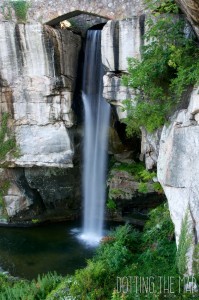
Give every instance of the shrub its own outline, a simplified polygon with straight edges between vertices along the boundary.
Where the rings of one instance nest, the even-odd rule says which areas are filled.
[[[54,272],[55,273],[49,273],[45,275],[41,276],[39,275],[37,279],[38,280],[33,280],[30,282],[26,280],[21,280],[17,279],[7,276],[2,276],[1,279],[2,283],[0,287],[0,293],[1,299],[6,300],[20,300],[18,299],[25,300],[38,300],[45,299],[46,297],[63,279],[62,277],[58,275]]]
[[[176,13],[178,12],[178,8],[173,0],[144,0],[144,3],[148,9],[152,10],[153,12],[166,13]]]
[[[16,17],[19,22],[26,22],[27,16],[27,12],[29,8],[29,3],[25,0],[12,0],[11,3],[11,4],[14,9]]]

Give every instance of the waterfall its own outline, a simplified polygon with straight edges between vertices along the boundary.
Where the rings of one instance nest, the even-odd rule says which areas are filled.
[[[102,96],[103,82],[103,66],[101,60],[101,30],[88,30],[87,35],[84,65],[82,96],[84,105],[85,119],[84,154],[83,186],[84,204],[84,214],[83,233],[82,238],[90,242],[96,242],[100,240],[102,236],[104,213],[104,209],[106,193],[106,176],[107,154],[108,131],[110,111],[110,105],[106,102]]]

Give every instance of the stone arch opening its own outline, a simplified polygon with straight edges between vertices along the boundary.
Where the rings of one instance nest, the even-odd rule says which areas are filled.
[[[98,24],[103,23],[105,24],[109,19],[108,17],[105,17],[97,14],[91,13],[84,11],[76,10],[65,14],[64,14],[45,23],[47,24],[45,25],[56,26],[62,22],[65,21],[71,22],[73,26],[75,22],[76,23],[81,27],[82,23],[85,23],[87,28],[88,30],[88,28]]]
[[[106,23],[98,23],[100,24],[93,25],[93,26],[88,29],[90,30],[94,30],[98,29],[101,30],[104,26]]]

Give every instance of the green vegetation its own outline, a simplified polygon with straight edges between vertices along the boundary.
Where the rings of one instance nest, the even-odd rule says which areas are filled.
[[[16,18],[19,23],[25,23],[27,19],[27,13],[30,6],[30,1],[28,0],[8,0],[1,4],[0,3],[0,8],[5,19],[6,20],[12,20],[12,11],[14,10]]]
[[[33,224],[38,224],[39,223],[39,219],[33,219],[31,220]]]
[[[134,88],[137,92],[135,99],[136,106],[129,99],[124,102],[126,108],[128,112],[128,116],[125,121],[127,125],[127,134],[130,135],[134,133],[138,134],[140,126],[144,126],[150,133],[167,122],[169,117],[179,102],[184,92],[191,86],[199,82],[199,48],[197,42],[192,38],[185,36],[184,30],[186,25],[184,20],[176,15],[170,14],[170,12],[177,12],[177,6],[171,1],[157,1],[147,0],[148,5],[153,11],[152,17],[146,21],[147,27],[147,31],[144,36],[145,43],[141,50],[142,56],[141,60],[133,58],[128,59],[129,66],[128,70],[129,74],[123,76],[123,84],[131,88]]]
[[[196,273],[199,277],[199,244],[197,244],[196,246],[195,244],[193,255],[193,269],[195,275]]]
[[[125,171],[134,176],[135,176],[135,179],[139,179],[141,177],[139,176],[140,172],[141,172],[145,170],[145,167],[143,163],[139,162],[140,163],[116,163],[111,167],[115,170],[121,171]]]
[[[138,192],[143,193],[144,193],[144,194],[148,192],[148,188],[147,183],[143,182],[140,182],[138,188]]]
[[[46,297],[63,279],[64,278],[60,276],[55,273],[49,273],[47,274],[42,276],[38,276],[37,280],[33,280],[30,282],[26,280],[20,280],[16,278],[1,274],[0,277],[0,299],[5,300],[37,300],[46,299]]]
[[[5,20],[12,20],[12,10],[10,5],[7,5],[3,4],[0,8],[1,8],[3,16],[4,16]]]
[[[20,22],[24,22],[22,23],[26,22],[27,17],[27,13],[30,5],[29,4],[26,0],[11,0],[10,2],[12,6],[14,9],[16,17],[19,23]]]
[[[144,2],[145,6],[153,12],[166,13],[178,13],[179,10],[178,7],[173,0],[145,0]]]
[[[7,213],[5,206],[4,200],[3,198],[6,194],[10,186],[10,182],[7,180],[2,180],[4,181],[0,181],[0,203],[1,213],[1,217],[7,219],[8,216]]]
[[[112,199],[108,199],[107,204],[106,203],[107,208],[111,211],[115,211],[116,209],[116,204],[114,200]]]
[[[146,295],[135,294],[135,290],[125,294],[123,292],[119,293],[116,291],[117,281],[117,277],[134,276],[163,276],[177,276],[177,272],[175,262],[175,258],[176,248],[174,238],[174,231],[167,206],[163,205],[153,210],[150,215],[150,219],[147,223],[142,234],[128,225],[119,227],[108,236],[103,239],[93,259],[89,260],[86,268],[76,271],[75,275],[65,282],[65,294],[63,293],[64,287],[62,283],[56,290],[55,296],[50,299],[64,299],[64,295],[68,299],[79,299],[84,300],[88,299],[97,300],[106,300],[110,299],[119,300],[124,299],[128,300],[137,299],[146,299]],[[148,299],[168,299],[163,295],[153,294],[148,294]],[[61,296],[59,298],[59,288]]]
[[[154,182],[154,179],[158,177],[157,176],[156,172],[146,170],[144,164],[140,162],[135,162],[130,164],[128,163],[116,163],[112,166],[111,171],[123,171],[127,172],[134,177],[135,181],[138,181],[139,183],[138,191],[141,193],[146,193],[148,192],[148,188],[149,182],[156,193],[162,194],[163,190],[159,182]],[[112,197],[115,198],[115,196],[123,194],[123,191],[119,189],[113,189],[109,190],[109,198],[111,199]],[[111,174],[110,177],[111,179]]]
[[[109,190],[109,193],[110,199],[115,198],[119,198],[122,194],[123,196],[124,191],[121,189],[119,189],[113,188]]]
[[[2,119],[0,131],[0,160],[6,159],[5,158],[7,153],[16,148],[16,144],[14,136],[11,133],[8,127],[8,122],[9,114],[7,113],[5,113],[2,115]]]
[[[186,214],[183,221],[181,229],[181,233],[180,235],[178,249],[176,259],[177,268],[178,268],[180,274],[186,274],[184,273],[188,270],[186,269],[187,263],[187,258],[186,256],[189,249],[191,245],[192,239],[188,229],[188,213],[186,213]]]
[[[152,211],[142,233],[138,231],[129,225],[121,226],[102,239],[101,243],[94,257],[87,262],[87,266],[83,269],[77,270],[75,274],[71,276],[63,277],[56,274],[50,274],[39,276],[37,280],[30,281],[17,279],[9,276],[3,275],[0,276],[0,293],[1,299],[10,300],[10,299],[33,300],[41,299],[52,300],[61,300],[65,299],[76,300],[132,300],[137,299],[141,300],[148,299],[154,300],[173,299],[190,299],[199,297],[198,293],[193,294],[183,292],[184,281],[179,284],[179,274],[176,262],[176,248],[174,236],[174,228],[170,218],[169,210],[166,204],[163,204]],[[152,293],[141,293],[136,291],[135,286],[132,280],[132,287],[128,286],[128,290],[126,293],[126,285],[122,285],[121,278],[141,278],[153,277],[155,286],[159,287],[159,276],[164,276],[164,278],[173,277],[172,294],[156,288]],[[186,219],[184,223],[186,226]]]

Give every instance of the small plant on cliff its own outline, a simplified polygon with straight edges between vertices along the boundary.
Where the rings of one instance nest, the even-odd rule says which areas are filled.
[[[134,177],[135,180],[139,182],[138,189],[139,193],[148,193],[148,184],[150,183],[156,193],[163,194],[163,190],[159,182],[153,180],[158,177],[157,176],[156,172],[152,171],[146,170],[144,164],[140,162],[139,163],[135,162],[130,164],[128,163],[118,163],[112,166],[112,170],[124,171],[127,172]],[[122,191],[115,189],[110,189],[109,192],[109,196],[119,196],[122,192]]]
[[[9,4],[5,4],[5,3],[1,6],[0,7],[2,11],[3,17],[4,15],[5,20],[12,20],[12,10],[10,5]]]
[[[106,205],[109,210],[113,212],[114,211],[116,210],[116,204],[114,200],[112,199],[108,199],[107,204]]]
[[[178,8],[174,1],[175,0],[145,0],[144,3],[146,5],[146,9],[147,8],[154,12],[165,13],[178,13]]]
[[[14,9],[16,17],[19,23],[20,22],[26,22],[27,16],[27,12],[29,8],[29,3],[25,0],[12,0],[11,3],[11,4]]]
[[[0,130],[0,160],[3,160],[8,152],[16,148],[16,144],[14,136],[12,136],[8,127],[8,121],[9,115],[8,113],[4,113],[2,116],[2,120]]]
[[[138,192],[141,193],[145,194],[148,193],[148,188],[147,183],[143,182],[140,182],[138,186]]]
[[[128,116],[125,121],[127,125],[127,133],[131,135],[140,131],[139,127],[144,126],[150,133],[167,122],[170,115],[177,105],[184,91],[189,87],[199,82],[199,48],[197,42],[192,38],[185,36],[186,23],[178,16],[174,17],[173,15],[167,13],[161,14],[162,10],[157,11],[157,6],[151,18],[146,21],[147,26],[147,30],[144,36],[145,43],[141,52],[142,56],[141,60],[133,58],[128,58],[128,70],[129,74],[123,76],[123,81],[124,85],[134,88],[137,92],[136,99],[136,105],[132,105],[131,101],[128,100],[124,102],[126,108],[128,112]],[[162,8],[165,1],[147,1],[151,5],[158,5],[161,3]],[[168,4],[171,1],[166,1]]]
[[[2,211],[1,212],[1,216],[7,218],[7,212],[5,206],[4,198],[3,198],[6,194],[10,186],[10,182],[8,180],[4,180],[0,182],[0,207]]]
[[[181,231],[179,241],[178,249],[176,259],[176,263],[178,270],[181,275],[183,275],[186,273],[187,269],[187,253],[191,245],[192,239],[188,229],[188,212],[186,212],[186,213],[181,226]]]

